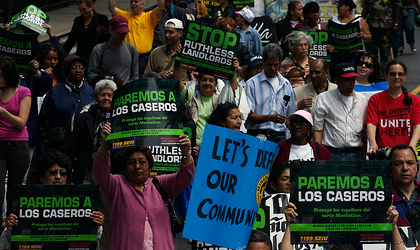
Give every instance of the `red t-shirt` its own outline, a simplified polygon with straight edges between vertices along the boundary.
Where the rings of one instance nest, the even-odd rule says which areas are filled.
[[[376,126],[376,141],[379,148],[392,147],[398,144],[408,144],[411,138],[414,125],[420,124],[420,98],[415,95],[409,94],[413,100],[413,102],[410,106],[403,104],[404,94],[402,94],[397,98],[391,97],[386,90],[374,95],[369,99],[367,113],[366,124],[370,123]]]

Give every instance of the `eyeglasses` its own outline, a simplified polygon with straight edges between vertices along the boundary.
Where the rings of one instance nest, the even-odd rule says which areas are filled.
[[[290,122],[290,125],[293,127],[297,127],[297,126],[301,127],[305,127],[309,126],[309,123],[307,122],[292,122],[294,121]]]
[[[362,61],[358,61],[357,64],[359,66],[363,66],[364,64],[366,68],[373,68],[373,64],[368,62]]]
[[[86,70],[85,69],[85,67],[81,66],[73,66],[69,69],[73,71],[79,70],[82,71]]]
[[[400,77],[406,75],[402,72],[389,72],[389,75],[393,77],[396,77],[398,75]]]
[[[49,171],[49,174],[52,176],[56,176],[59,172],[60,176],[67,176],[67,172],[62,171],[58,172],[58,170],[51,170],[53,171]]]
[[[141,167],[145,167],[149,164],[148,163],[147,161],[140,161],[134,160],[130,160],[129,162],[128,160],[128,165],[131,166],[136,166],[138,163]]]

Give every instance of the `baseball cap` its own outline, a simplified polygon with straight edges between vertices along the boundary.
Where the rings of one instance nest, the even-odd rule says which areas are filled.
[[[290,115],[289,114],[288,120],[291,121],[292,121],[292,119],[298,116],[300,116],[304,118],[306,120],[311,124],[312,127],[313,125],[313,120],[311,115],[312,114],[304,110],[299,110],[295,112]]]
[[[259,64],[262,64],[262,56],[260,55],[253,55],[250,60],[250,66],[253,67],[254,67]]]
[[[248,8],[245,7],[239,11],[236,11],[235,13],[240,15],[243,16],[246,21],[250,23],[254,20],[254,13]]]
[[[355,77],[360,76],[360,75],[356,73],[352,64],[348,63],[341,63],[337,65],[336,66],[334,70],[335,70],[336,75],[338,75],[341,77],[346,77],[344,78],[351,77]]]
[[[115,16],[111,18],[109,25],[115,29],[117,33],[123,33],[130,32],[129,28],[128,27],[128,21],[125,17],[121,16]]]
[[[184,26],[183,28],[183,24],[179,19],[173,18],[171,19],[170,19],[165,22],[165,26],[163,27],[168,28],[172,28],[179,29],[183,30]]]

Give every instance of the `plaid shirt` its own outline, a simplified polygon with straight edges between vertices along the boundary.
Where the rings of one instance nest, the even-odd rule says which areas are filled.
[[[362,131],[365,123],[368,100],[361,94],[353,91],[353,104],[351,110],[347,111],[346,106],[338,89],[339,88],[318,94],[312,111],[312,115],[314,124],[313,129],[315,131],[323,131],[322,145],[338,148],[361,147],[362,145]]]

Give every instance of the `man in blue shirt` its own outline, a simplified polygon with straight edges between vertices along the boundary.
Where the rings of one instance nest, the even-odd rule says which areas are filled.
[[[246,83],[246,91],[248,103],[251,111],[245,125],[248,130],[248,134],[265,138],[274,142],[279,142],[291,136],[285,125],[286,118],[295,111],[294,96],[290,82],[279,73],[280,61],[283,53],[277,44],[271,43],[264,47],[262,52],[263,66],[264,70],[250,79]]]

